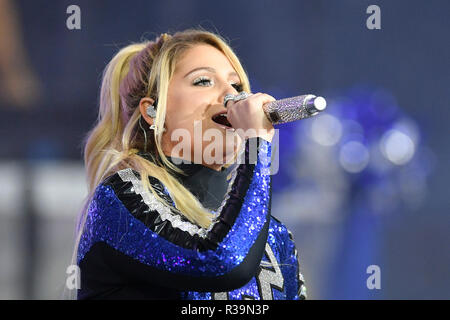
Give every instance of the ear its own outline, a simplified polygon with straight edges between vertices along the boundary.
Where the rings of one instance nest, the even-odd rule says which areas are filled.
[[[153,105],[154,101],[153,99],[148,97],[145,97],[141,99],[139,105],[140,112],[145,121],[150,125],[154,124],[153,123],[153,118],[149,117],[147,114],[146,110],[148,106]]]

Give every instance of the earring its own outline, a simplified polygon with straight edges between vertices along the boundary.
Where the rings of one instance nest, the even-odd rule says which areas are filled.
[[[152,118],[156,118],[156,111],[154,105],[149,105],[146,110],[147,115]],[[153,124],[149,126],[149,129],[157,131],[156,130],[156,126],[157,125]],[[164,127],[162,131],[165,132],[166,130]]]
[[[149,117],[154,118],[156,117],[156,111],[154,106],[152,105],[151,105],[147,107],[146,112]],[[157,125],[153,124],[148,127],[152,130],[156,130],[156,126]]]
[[[151,105],[147,107],[146,112],[149,117],[154,118],[156,117],[156,111],[154,106],[152,105]]]

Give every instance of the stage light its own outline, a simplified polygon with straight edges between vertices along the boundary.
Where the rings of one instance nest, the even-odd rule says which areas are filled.
[[[415,145],[412,139],[406,134],[396,129],[391,129],[384,134],[380,141],[380,146],[382,154],[391,162],[397,165],[403,165],[409,162],[413,156],[415,152]]]
[[[340,121],[335,117],[329,114],[324,114],[314,118],[311,127],[311,135],[313,140],[317,143],[324,146],[332,146],[336,144],[340,139],[342,135],[342,126]]]
[[[355,141],[350,141],[345,144],[342,147],[339,154],[339,161],[342,167],[348,172],[353,173],[357,173],[362,171],[367,165],[369,161],[369,153],[366,147],[361,142]]]

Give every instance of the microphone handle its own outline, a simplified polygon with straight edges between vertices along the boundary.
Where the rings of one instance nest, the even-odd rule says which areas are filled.
[[[263,109],[267,117],[271,122],[273,124],[280,124],[308,118],[317,114],[326,108],[326,100],[322,97],[317,97],[311,94],[299,96],[278,100],[264,104]]]

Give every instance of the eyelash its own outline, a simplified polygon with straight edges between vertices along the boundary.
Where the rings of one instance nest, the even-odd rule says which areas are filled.
[[[200,83],[211,82],[211,80],[205,77],[201,77],[194,81],[194,85],[199,85]],[[244,89],[243,88],[242,84],[235,83],[231,85],[239,92],[240,92]],[[203,86],[205,85],[200,85]]]

